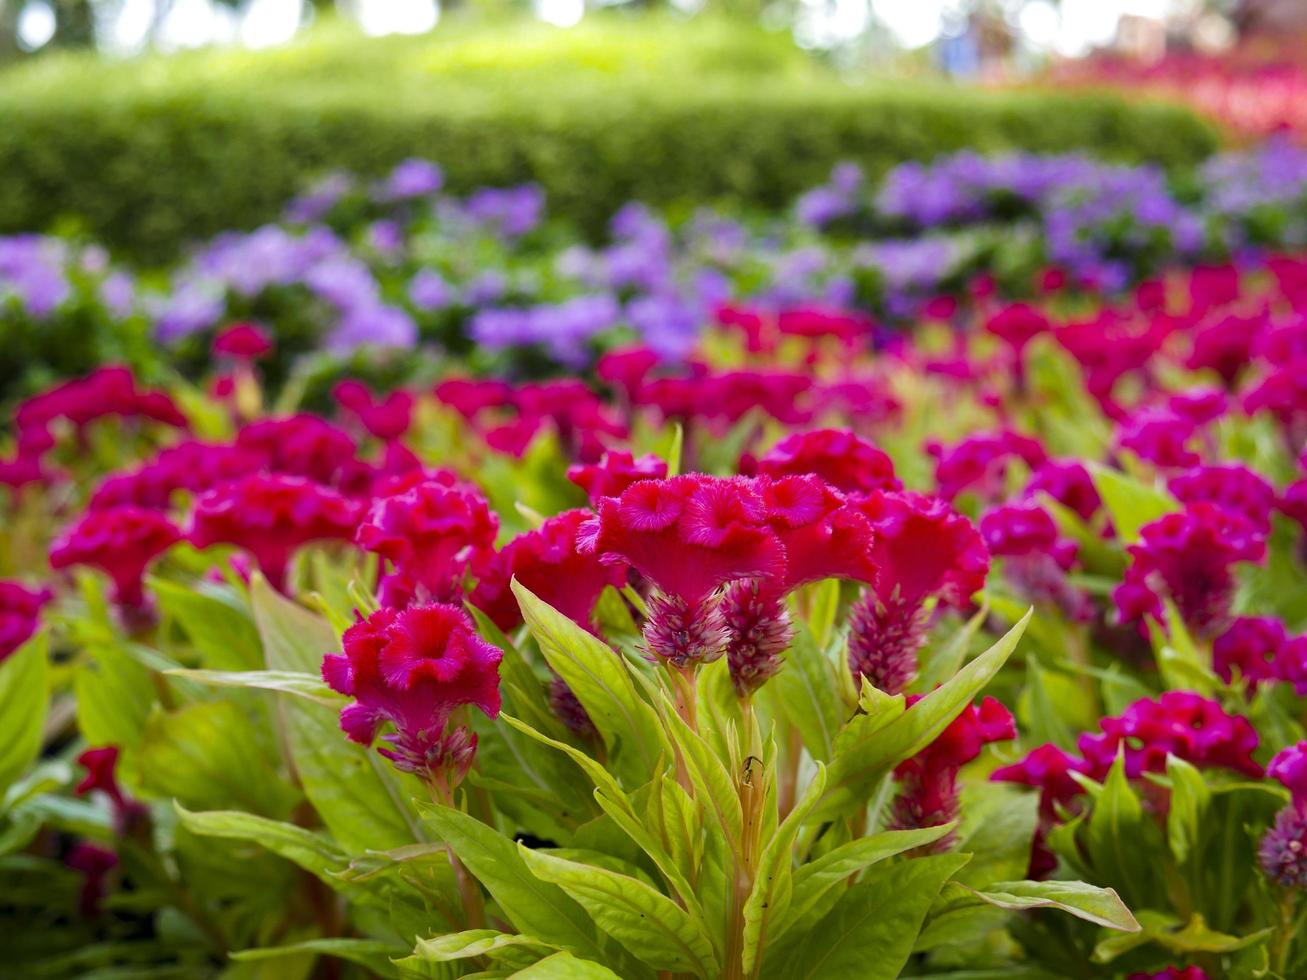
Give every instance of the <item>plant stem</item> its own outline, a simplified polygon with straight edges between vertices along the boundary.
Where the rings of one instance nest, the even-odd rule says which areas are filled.
[[[477,929],[484,928],[486,920],[484,902],[479,885],[466,869],[450,844],[446,843],[445,848],[455,878],[464,912],[464,929]],[[453,807],[453,792],[447,781],[432,774],[424,780],[433,801],[444,806]]]
[[[1295,891],[1285,888],[1282,892],[1278,906],[1280,922],[1271,943],[1270,958],[1272,968],[1278,975],[1286,975],[1289,951],[1296,933],[1294,915],[1297,897]]]

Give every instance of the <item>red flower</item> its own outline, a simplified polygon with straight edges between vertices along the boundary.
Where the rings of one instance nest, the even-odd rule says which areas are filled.
[[[654,454],[645,454],[637,459],[629,452],[618,450],[611,450],[604,453],[598,463],[572,465],[567,471],[567,478],[586,492],[592,502],[602,497],[618,497],[632,484],[644,479],[664,479],[668,472],[668,464]]]
[[[87,749],[77,756],[77,763],[86,769],[86,775],[73,790],[79,797],[94,792],[102,792],[108,797],[113,806],[117,832],[121,834],[130,833],[135,825],[148,814],[148,809],[142,803],[128,798],[118,783],[115,772],[119,757],[119,748],[113,745]]]
[[[937,459],[935,474],[940,496],[951,501],[964,491],[971,490],[986,498],[993,499],[1002,496],[1003,483],[1009,462],[1017,458],[1033,469],[1047,461],[1047,455],[1038,441],[1008,430],[1000,430],[995,432],[974,434],[949,449],[938,445],[927,447]]]
[[[894,771],[900,788],[892,806],[891,823],[895,829],[915,829],[942,825],[956,819],[960,810],[957,783],[957,777],[961,767],[974,760],[986,744],[1016,737],[1015,721],[1008,709],[995,699],[986,697],[979,706],[969,705],[949,725],[936,740],[916,755],[900,763]],[[956,835],[951,833],[927,846],[928,852],[937,853],[952,847]],[[920,698],[920,694],[908,697],[908,711]]]
[[[145,570],[154,559],[182,538],[181,533],[174,524],[158,512],[130,506],[87,513],[78,524],[66,529],[51,548],[50,561],[53,568],[60,569],[75,565],[85,565],[101,569],[114,581],[114,600],[124,607],[138,608],[145,603],[142,581]]]
[[[52,594],[48,589],[34,590],[14,581],[0,580],[0,662],[26,642],[35,632],[39,624],[39,617],[41,608],[52,599]]]
[[[596,363],[596,377],[622,392],[629,398],[633,398],[650,372],[659,364],[660,356],[649,348],[635,347],[610,351],[601,356]]]
[[[364,384],[354,379],[338,383],[333,390],[333,395],[338,405],[356,417],[369,434],[385,443],[396,440],[403,436],[411,426],[415,400],[409,392],[398,390],[381,399],[376,399]]]
[[[96,489],[88,505],[90,510],[101,510],[118,506],[129,505],[157,510],[167,510],[172,505],[174,493],[182,490],[197,493],[236,479],[260,467],[260,457],[254,453],[224,444],[212,444],[189,440],[163,450],[151,461],[137,468],[108,477]]]
[[[879,494],[856,504],[871,522],[876,535],[872,557],[878,567],[874,591],[885,603],[896,597],[907,604],[918,605],[930,595],[937,595],[955,605],[963,603],[983,587],[989,568],[989,556],[982,539],[972,522],[957,512],[943,500],[909,492]]]
[[[1288,638],[1284,625],[1280,620],[1270,617],[1241,617],[1234,620],[1224,632],[1215,639],[1212,649],[1213,668],[1228,683],[1232,682],[1236,668],[1240,677],[1254,688],[1260,682],[1279,679],[1277,659]]]
[[[341,429],[314,415],[301,414],[288,417],[264,420],[247,426],[238,434],[235,446],[261,458],[263,467],[274,473],[302,477],[324,485],[332,486],[356,458],[357,448],[353,440]]]
[[[815,474],[837,489],[849,494],[869,494],[877,491],[901,489],[901,483],[895,476],[893,462],[885,453],[848,430],[822,429],[789,435],[767,451],[758,461],[756,470],[759,474],[775,477],[804,474]]]
[[[214,340],[212,349],[215,355],[223,355],[241,360],[256,360],[264,357],[273,351],[273,343],[267,332],[257,324],[250,322],[233,323],[218,333]]]
[[[376,500],[357,531],[356,542],[363,550],[373,552],[390,561],[399,577],[412,585],[424,587],[431,596],[443,600],[452,599],[459,581],[473,556],[493,548],[498,529],[498,519],[490,510],[484,498],[473,491],[429,481],[397,495]]]
[[[331,489],[300,477],[259,473],[216,488],[202,495],[196,502],[189,535],[190,542],[200,549],[221,543],[235,545],[253,555],[263,573],[276,588],[284,588],[287,567],[293,552],[309,542],[327,540],[352,541],[359,518],[359,505]]]
[[[457,782],[470,766],[476,743],[475,735],[461,727],[446,731],[453,710],[463,705],[474,705],[493,719],[500,711],[499,668],[503,652],[476,635],[470,617],[456,606],[433,604],[398,610],[383,608],[347,629],[342,638],[343,654],[328,654],[322,664],[323,679],[336,691],[354,699],[341,713],[341,727],[351,740],[370,745],[382,724],[389,723],[395,730],[382,738],[389,746],[380,751],[402,770]]]
[[[504,382],[495,380],[475,380],[459,378],[451,378],[436,384],[434,392],[436,398],[469,421],[474,421],[486,409],[506,406],[512,403],[512,388]]]
[[[502,630],[511,630],[523,621],[509,582],[515,577],[527,589],[565,616],[585,628],[590,629],[594,607],[605,587],[622,585],[626,577],[619,567],[603,563],[592,553],[578,551],[578,533],[582,524],[593,515],[588,510],[578,509],[564,512],[548,519],[537,529],[519,535],[488,561],[470,601],[489,616]]]
[[[761,583],[762,589],[780,597],[806,583],[836,578],[872,583],[876,580],[878,568],[874,555],[874,533],[871,520],[816,475],[796,475],[778,478],[760,477],[753,480],[753,488],[766,507],[765,518],[783,547],[785,558],[783,574],[773,576]]]
[[[22,403],[15,413],[14,419],[19,429],[42,429],[58,417],[67,418],[79,429],[98,419],[113,415],[124,417],[141,417],[179,428],[187,427],[186,418],[166,394],[159,391],[144,391],[137,388],[130,369],[120,366],[105,366],[97,369],[85,377],[60,384]]]
[[[1050,330],[1051,324],[1047,317],[1037,309],[1021,303],[1015,303],[1004,308],[989,318],[985,325],[987,331],[1008,345],[1019,355],[1028,344],[1037,336]]]

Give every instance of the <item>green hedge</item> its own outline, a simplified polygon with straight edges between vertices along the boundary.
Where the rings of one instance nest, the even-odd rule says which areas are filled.
[[[1083,148],[1111,158],[1185,166],[1213,151],[1215,131],[1181,108],[1130,103],[1113,96],[978,92],[937,83],[850,84],[798,55],[779,39],[715,25],[642,27],[606,22],[560,35],[528,27],[494,34],[363,40],[331,32],[274,52],[215,52],[107,65],[75,57],[45,59],[0,75],[0,231],[41,229],[71,215],[91,234],[146,260],[167,259],[183,241],[271,219],[308,176],[335,167],[372,175],[413,154],[440,161],[454,189],[535,179],[547,188],[552,209],[593,230],[627,199],[659,203],[721,199],[776,206],[826,176],[834,161],[856,159],[875,174],[904,159],[920,159],[966,147],[1055,151]]]

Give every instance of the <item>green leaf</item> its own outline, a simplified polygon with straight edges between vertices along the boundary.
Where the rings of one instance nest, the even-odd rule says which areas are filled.
[[[620,976],[601,964],[593,961],[580,959],[566,952],[559,952],[511,975],[516,980],[624,980]]]
[[[684,430],[681,422],[674,422],[671,427],[670,438],[665,452],[661,454],[668,464],[668,478],[680,475],[684,440]]]
[[[1094,924],[1124,932],[1139,932],[1141,927],[1113,889],[1101,888],[1079,881],[1015,881],[993,883],[980,890],[961,884],[955,886],[964,889],[985,903],[1008,910],[1026,910],[1036,908],[1057,908]]]
[[[1204,953],[1224,954],[1247,948],[1265,942],[1275,930],[1268,928],[1240,936],[1229,935],[1210,929],[1201,914],[1194,914],[1183,928],[1177,928],[1179,921],[1173,916],[1145,910],[1138,913],[1139,930],[1132,933],[1110,936],[1098,942],[1091,957],[1094,963],[1107,963],[1132,950],[1154,942],[1170,953],[1183,957]]]
[[[1167,690],[1190,690],[1211,698],[1221,685],[1220,679],[1204,661],[1175,604],[1168,597],[1165,601],[1166,630],[1149,620],[1150,634],[1160,673]]]
[[[823,901],[834,888],[878,862],[934,842],[955,829],[956,823],[951,822],[940,826],[910,830],[886,831],[851,841],[800,867],[794,874],[790,907],[773,935],[773,942],[792,927],[801,923],[813,910],[821,908]]]
[[[317,676],[292,671],[258,670],[225,671],[197,669],[173,669],[163,672],[167,675],[182,677],[207,686],[252,688],[286,693],[338,709],[344,705],[344,699],[332,690]]]
[[[1201,826],[1211,801],[1211,793],[1199,771],[1191,764],[1173,755],[1167,755],[1167,773],[1171,783],[1170,807],[1167,816],[1167,835],[1169,847],[1177,862],[1182,865],[1186,863],[1200,838]]]
[[[1114,469],[1090,461],[1089,468],[1092,479],[1108,513],[1119,538],[1126,544],[1135,543],[1143,526],[1181,508],[1179,502],[1166,491],[1134,479]]]
[[[382,977],[394,977],[399,974],[391,962],[392,958],[404,952],[403,947],[397,944],[377,940],[345,938],[319,938],[280,946],[256,948],[232,952],[230,958],[238,962],[256,962],[309,953],[326,955],[356,963]]]
[[[1099,878],[1119,888],[1137,907],[1149,905],[1147,899],[1155,893],[1156,870],[1148,859],[1147,845],[1156,835],[1155,828],[1144,814],[1141,802],[1125,774],[1124,748],[1121,749],[1093,804],[1087,823],[1087,848],[1094,868]]]
[[[435,962],[449,962],[485,956],[493,959],[495,954],[501,950],[524,947],[546,951],[556,951],[557,947],[526,935],[500,932],[493,929],[477,929],[447,934],[430,939],[418,939],[413,955],[424,960]]]
[[[860,882],[846,891],[832,909],[802,935],[776,947],[777,955],[768,958],[762,976],[768,980],[887,980],[898,977],[907,961],[923,922],[944,883],[965,865],[970,856],[953,854],[910,860],[873,869]]]
[[[336,840],[350,852],[394,849],[423,839],[422,827],[410,802],[422,789],[412,777],[401,779],[375,751],[348,741],[340,729],[338,710],[297,697],[278,700],[294,766],[305,793]],[[275,592],[260,575],[254,578],[250,599],[270,670],[308,674],[319,673],[323,655],[338,647],[334,632],[326,621]]]
[[[128,749],[139,742],[157,697],[157,691],[150,671],[114,644],[105,641],[88,645],[88,655],[79,662],[73,673],[73,686],[77,704],[78,728],[89,745],[116,745]]]
[[[504,914],[519,931],[547,943],[602,959],[603,952],[596,938],[594,926],[584,909],[560,888],[537,877],[527,866],[514,842],[469,815],[447,806],[423,806],[423,815],[441,838],[452,846],[462,862],[489,892]]]
[[[0,663],[0,716],[3,720],[4,736],[0,743],[0,795],[26,771],[40,753],[49,699],[48,681],[47,640],[44,631],[37,633]]]
[[[717,975],[718,967],[711,939],[702,921],[693,917],[670,899],[636,878],[593,865],[581,864],[518,845],[519,854],[536,877],[559,887],[584,908],[599,928],[619,942],[640,960],[657,970],[692,973],[707,980]]]
[[[588,713],[613,761],[614,770],[630,785],[639,785],[646,781],[664,755],[670,755],[653,708],[639,696],[622,658],[598,639],[536,597],[514,579],[512,586],[528,628],[536,640],[547,662],[569,686]]]
[[[825,820],[853,809],[863,800],[874,783],[889,772],[898,762],[911,756],[933,742],[989,682],[1014,650],[1032,616],[1033,610],[1028,610],[1023,618],[996,643],[964,667],[948,682],[924,696],[909,709],[886,724],[858,731],[855,737],[841,739],[830,769],[826,796],[813,814],[813,819]]]
[[[826,780],[825,767],[818,762],[815,775],[799,801],[773,834],[759,858],[754,883],[743,910],[744,924],[743,967],[746,974],[751,974],[766,944],[779,937],[776,926],[785,918],[793,896],[793,846],[801,825],[824,791]]]
[[[349,857],[323,836],[298,826],[238,811],[192,812],[175,803],[180,823],[192,833],[201,836],[253,842],[324,880],[330,880],[331,876],[345,871],[349,865]]]
[[[695,800],[715,817],[717,823],[733,851],[738,853],[743,833],[743,812],[732,774],[711,746],[683,720],[664,693],[661,704],[663,720],[678,749],[694,788]]]
[[[247,609],[231,589],[203,582],[184,585],[152,576],[149,583],[151,593],[157,597],[161,610],[180,625],[201,655],[203,665],[213,670],[254,670],[263,665],[258,633]]]
[[[988,603],[984,603],[977,612],[937,647],[929,646],[923,651],[921,659],[923,665],[911,688],[918,692],[931,691],[956,674],[964,662],[972,641],[989,615]]]
[[[839,699],[835,667],[818,646],[808,628],[800,621],[796,626],[794,638],[789,648],[785,651],[783,668],[762,690],[780,712],[799,732],[804,745],[816,761],[828,761],[832,755],[835,738],[848,713]]]
[[[188,808],[211,810],[235,808],[279,819],[286,818],[302,797],[278,769],[269,742],[260,739],[260,734],[248,714],[230,700],[193,703],[173,713],[158,712],[151,717],[140,745],[129,756],[143,791],[165,798],[172,797]]]

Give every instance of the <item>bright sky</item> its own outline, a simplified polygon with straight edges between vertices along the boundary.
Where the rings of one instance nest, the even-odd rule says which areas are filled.
[[[905,48],[925,45],[957,22],[964,0],[801,0],[805,8],[799,19],[799,33],[806,43],[823,46],[860,35],[869,25],[872,13]],[[253,48],[289,41],[299,24],[302,0],[250,0],[243,18],[210,0],[176,0],[162,26],[160,40],[163,47],[188,47],[214,42],[240,42]],[[1007,6],[1020,8],[1018,25],[1033,44],[1070,56],[1110,41],[1123,13],[1157,17],[1187,0],[1061,0],[1060,9],[1050,0],[1012,0]],[[364,0],[357,5],[361,27],[369,34],[420,33],[434,28],[439,18],[439,0]],[[139,49],[149,31],[155,0],[119,0],[116,15],[105,19],[107,47],[125,53]],[[19,35],[29,48],[37,48],[50,37],[55,24],[50,0],[29,0],[19,18]],[[565,28],[579,22],[585,11],[585,0],[532,0],[538,18]]]

